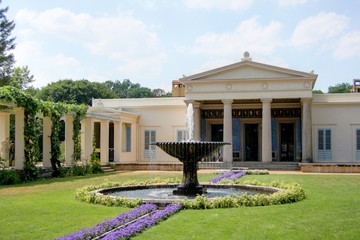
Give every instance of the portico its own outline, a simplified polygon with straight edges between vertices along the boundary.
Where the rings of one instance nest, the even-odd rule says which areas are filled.
[[[195,122],[200,122],[200,140],[219,140],[231,143],[232,144],[223,148],[223,161],[230,163],[238,161],[260,161],[264,163],[270,163],[274,161],[285,161],[308,162],[311,158],[311,113],[310,106],[312,95],[312,89],[318,75],[263,64],[255,62],[247,55],[241,62],[179,79],[181,83],[185,85],[185,101],[191,102],[196,105],[201,114],[195,114]],[[219,132],[223,134],[219,139]]]

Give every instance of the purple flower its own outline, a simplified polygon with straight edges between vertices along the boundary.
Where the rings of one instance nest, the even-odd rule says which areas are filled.
[[[165,209],[161,210],[159,210],[151,214],[137,220],[108,234],[102,238],[100,239],[109,240],[118,240],[130,238],[130,237],[135,235],[135,234],[139,233],[145,229],[154,225],[158,222],[165,219],[171,215],[175,213],[181,209],[181,205],[179,204],[169,204]]]
[[[234,172],[228,171],[230,172],[226,172],[218,176],[213,178],[214,179],[209,180],[209,182],[214,184],[215,183],[219,182],[221,179],[230,177],[233,173]]]
[[[154,204],[144,204],[142,205],[131,210],[132,211],[122,213],[116,217],[112,219],[103,221],[103,222],[92,227],[87,229],[83,229],[78,232],[67,235],[56,239],[57,240],[74,240],[78,239],[85,240],[92,239],[100,236],[120,226],[130,222],[148,213],[155,211],[158,207]]]
[[[245,175],[246,175],[246,173],[242,171],[240,171],[235,173],[229,177],[227,178],[230,180],[232,180],[240,178]]]
[[[235,172],[230,171],[226,172],[216,177],[211,179],[211,180],[208,181],[213,184],[214,184],[218,182],[223,179],[233,180],[241,177],[245,175],[246,173],[242,171],[236,172]]]

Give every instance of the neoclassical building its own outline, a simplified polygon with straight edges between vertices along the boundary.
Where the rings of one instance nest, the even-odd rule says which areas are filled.
[[[230,143],[217,155],[203,160],[222,163],[222,166],[240,167],[252,162],[267,165],[282,163],[301,164],[303,170],[316,171],[318,166],[353,166],[360,172],[360,93],[338,94],[312,94],[317,77],[312,71],[310,73],[254,62],[246,52],[240,62],[181,78],[173,82],[173,97],[168,98],[128,99],[94,99],[87,115],[82,124],[82,151],[84,159],[88,159],[92,151],[92,140],[94,135],[102,164],[112,163],[125,166],[130,166],[136,170],[138,165],[144,169],[156,166],[181,166],[179,162],[151,144],[156,141],[182,141],[187,139],[186,116],[187,106],[191,103],[194,110],[194,140],[209,141],[222,141]],[[72,147],[71,137],[67,137],[67,146]],[[70,151],[67,156],[72,156]]]
[[[173,82],[174,92],[182,97],[139,99],[94,99],[90,112],[106,114],[118,117],[118,121],[104,120],[95,124],[95,136],[102,136],[110,124],[110,142],[101,146],[115,150],[111,158],[115,163],[138,164],[169,164],[178,162],[148,143],[156,141],[181,141],[187,139],[186,118],[187,105],[191,103],[194,108],[194,140],[211,141],[224,141],[232,144],[223,148],[222,157],[216,157],[216,161],[222,161],[229,166],[241,166],[248,162],[256,162],[269,164],[281,162],[311,164],[321,163],[343,165],[355,165],[360,163],[360,93],[340,94],[313,94],[313,88],[317,78],[317,74],[283,68],[253,61],[247,52],[240,62],[181,78]],[[110,159],[103,157],[105,162]]]

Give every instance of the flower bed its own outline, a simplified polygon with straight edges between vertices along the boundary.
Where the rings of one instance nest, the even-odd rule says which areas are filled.
[[[188,209],[226,208],[241,207],[264,206],[291,203],[300,201],[306,198],[305,192],[299,184],[287,184],[279,182],[274,182],[267,184],[260,183],[256,181],[246,182],[239,178],[235,178],[235,173],[231,172],[226,174],[227,178],[223,177],[220,181],[221,184],[228,185],[236,185],[248,187],[248,185],[264,187],[273,187],[281,190],[272,194],[261,194],[251,195],[247,194],[231,196],[211,198],[208,198],[204,195],[198,196],[194,199],[186,199],[181,202],[182,207]],[[130,186],[147,185],[147,184],[134,182],[130,183],[120,183],[109,182],[96,186],[89,186],[76,190],[76,199],[90,203],[101,204],[109,206],[119,206],[134,207],[143,203],[143,200],[139,199],[132,199],[121,197],[109,196],[105,196],[101,194],[96,194],[93,190],[124,186]],[[229,179],[232,175],[234,175],[234,179],[230,180]],[[152,184],[155,181],[151,181]]]
[[[239,178],[240,178],[246,175],[246,173],[242,171],[235,172],[231,171],[228,171],[216,177],[215,177],[208,181],[213,184],[217,183],[224,179],[233,180]]]
[[[103,237],[102,239],[111,240],[129,239],[131,237],[139,233],[145,229],[150,227],[162,220],[164,220],[175,213],[181,209],[181,205],[179,204],[169,204],[165,209],[161,210],[159,210],[145,217],[131,223],[112,232]]]
[[[176,178],[162,179],[156,178],[147,181],[141,182],[137,182],[133,181],[121,183],[117,182],[110,182],[108,181],[104,183],[99,185],[95,185],[87,186],[77,189],[75,193],[75,199],[84,202],[104,205],[109,206],[117,206],[133,208],[144,203],[141,199],[131,199],[123,197],[118,197],[99,195],[95,194],[95,190],[112,188],[124,186],[140,186],[144,185],[144,186],[153,184],[166,183],[180,183],[180,180]]]
[[[157,208],[155,204],[144,204],[128,212],[122,213],[116,217],[112,219],[103,221],[103,222],[92,227],[87,229],[83,229],[78,232],[73,233],[56,239],[58,240],[75,240],[79,239],[83,240],[92,239],[99,237],[112,230],[118,227],[128,223],[144,215],[155,211]]]
[[[256,181],[246,182],[240,183],[238,178],[234,180],[226,180],[227,183],[233,185],[244,185],[267,186],[277,188],[282,190],[272,194],[260,194],[252,195],[246,194],[231,196],[211,198],[208,198],[204,195],[198,195],[194,200],[187,199],[181,203],[184,209],[202,209],[225,208],[248,207],[263,206],[284,204],[289,203],[293,203],[305,199],[306,197],[305,191],[303,189],[299,184],[287,184],[280,182],[274,182],[267,184],[260,183]]]

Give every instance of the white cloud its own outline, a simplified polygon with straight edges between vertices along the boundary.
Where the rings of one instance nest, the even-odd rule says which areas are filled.
[[[15,58],[17,62],[17,65],[23,66],[26,65],[36,59],[42,56],[41,49],[41,43],[37,41],[25,41],[23,42],[17,43],[16,47],[13,52],[14,52]]]
[[[161,67],[162,66],[157,63],[165,61],[166,57],[165,54],[161,54],[163,55],[158,55],[150,56],[146,58],[136,59],[132,61],[130,61],[118,67],[117,70],[120,72],[125,72],[130,75],[132,76],[136,76],[140,78],[144,78],[150,75],[151,76],[155,76],[159,75],[161,71]]]
[[[308,1],[306,0],[277,0],[278,5],[281,6],[293,6],[291,7],[304,4]]]
[[[48,63],[50,66],[52,65],[56,67],[68,67],[75,68],[80,66],[80,62],[74,58],[70,56],[66,56],[62,53],[58,53],[58,54],[50,58]]]
[[[55,8],[39,12],[30,11],[25,9],[18,12],[15,18],[18,27],[20,26],[20,31],[31,31],[31,36],[27,35],[27,41],[32,41],[31,37],[47,38],[52,37],[58,42],[59,47],[64,46],[70,49],[75,48],[80,49],[77,53],[81,52],[87,54],[84,56],[77,56],[76,58],[69,53],[67,55],[59,54],[55,56],[48,56],[48,49],[39,47],[41,58],[48,59],[50,63],[54,63],[52,67],[60,65],[65,74],[72,75],[75,66],[80,67],[82,63],[82,58],[88,58],[92,57],[96,58],[95,64],[99,62],[110,62],[116,65],[115,68],[122,71],[119,75],[135,75],[135,72],[145,72],[149,73],[160,74],[163,62],[166,57],[161,40],[154,31],[152,27],[137,19],[130,13],[120,13],[110,16],[108,15],[99,17],[83,13],[75,13],[69,10],[60,8]],[[114,69],[108,70],[98,66],[86,66],[87,69],[97,69],[97,71],[110,71]],[[101,73],[93,72],[92,75],[104,75]],[[20,43],[25,49],[28,48],[25,43]],[[57,52],[61,52],[60,48]]]
[[[244,51],[248,51],[252,53],[258,53],[259,55],[272,53],[275,48],[282,44],[279,36],[282,26],[280,22],[272,21],[267,25],[263,26],[258,23],[258,17],[253,17],[240,23],[237,28],[230,32],[220,33],[206,33],[198,37],[195,42],[195,45],[192,50],[193,53],[202,54],[213,56],[218,56],[235,57],[239,59],[242,57]]]
[[[340,38],[340,39],[334,52],[334,57],[339,60],[351,58],[356,57],[360,57],[360,31],[355,31],[350,33],[349,33]]]
[[[184,0],[185,5],[189,8],[202,9],[210,9],[231,10],[243,10],[247,9],[253,4],[254,0],[221,0],[223,1],[215,0]]]
[[[320,12],[318,15],[309,17],[299,22],[292,35],[291,40],[292,45],[299,47],[306,47],[310,46],[315,45],[323,41],[329,40],[340,35],[347,28],[349,20],[348,17],[331,12]]]

